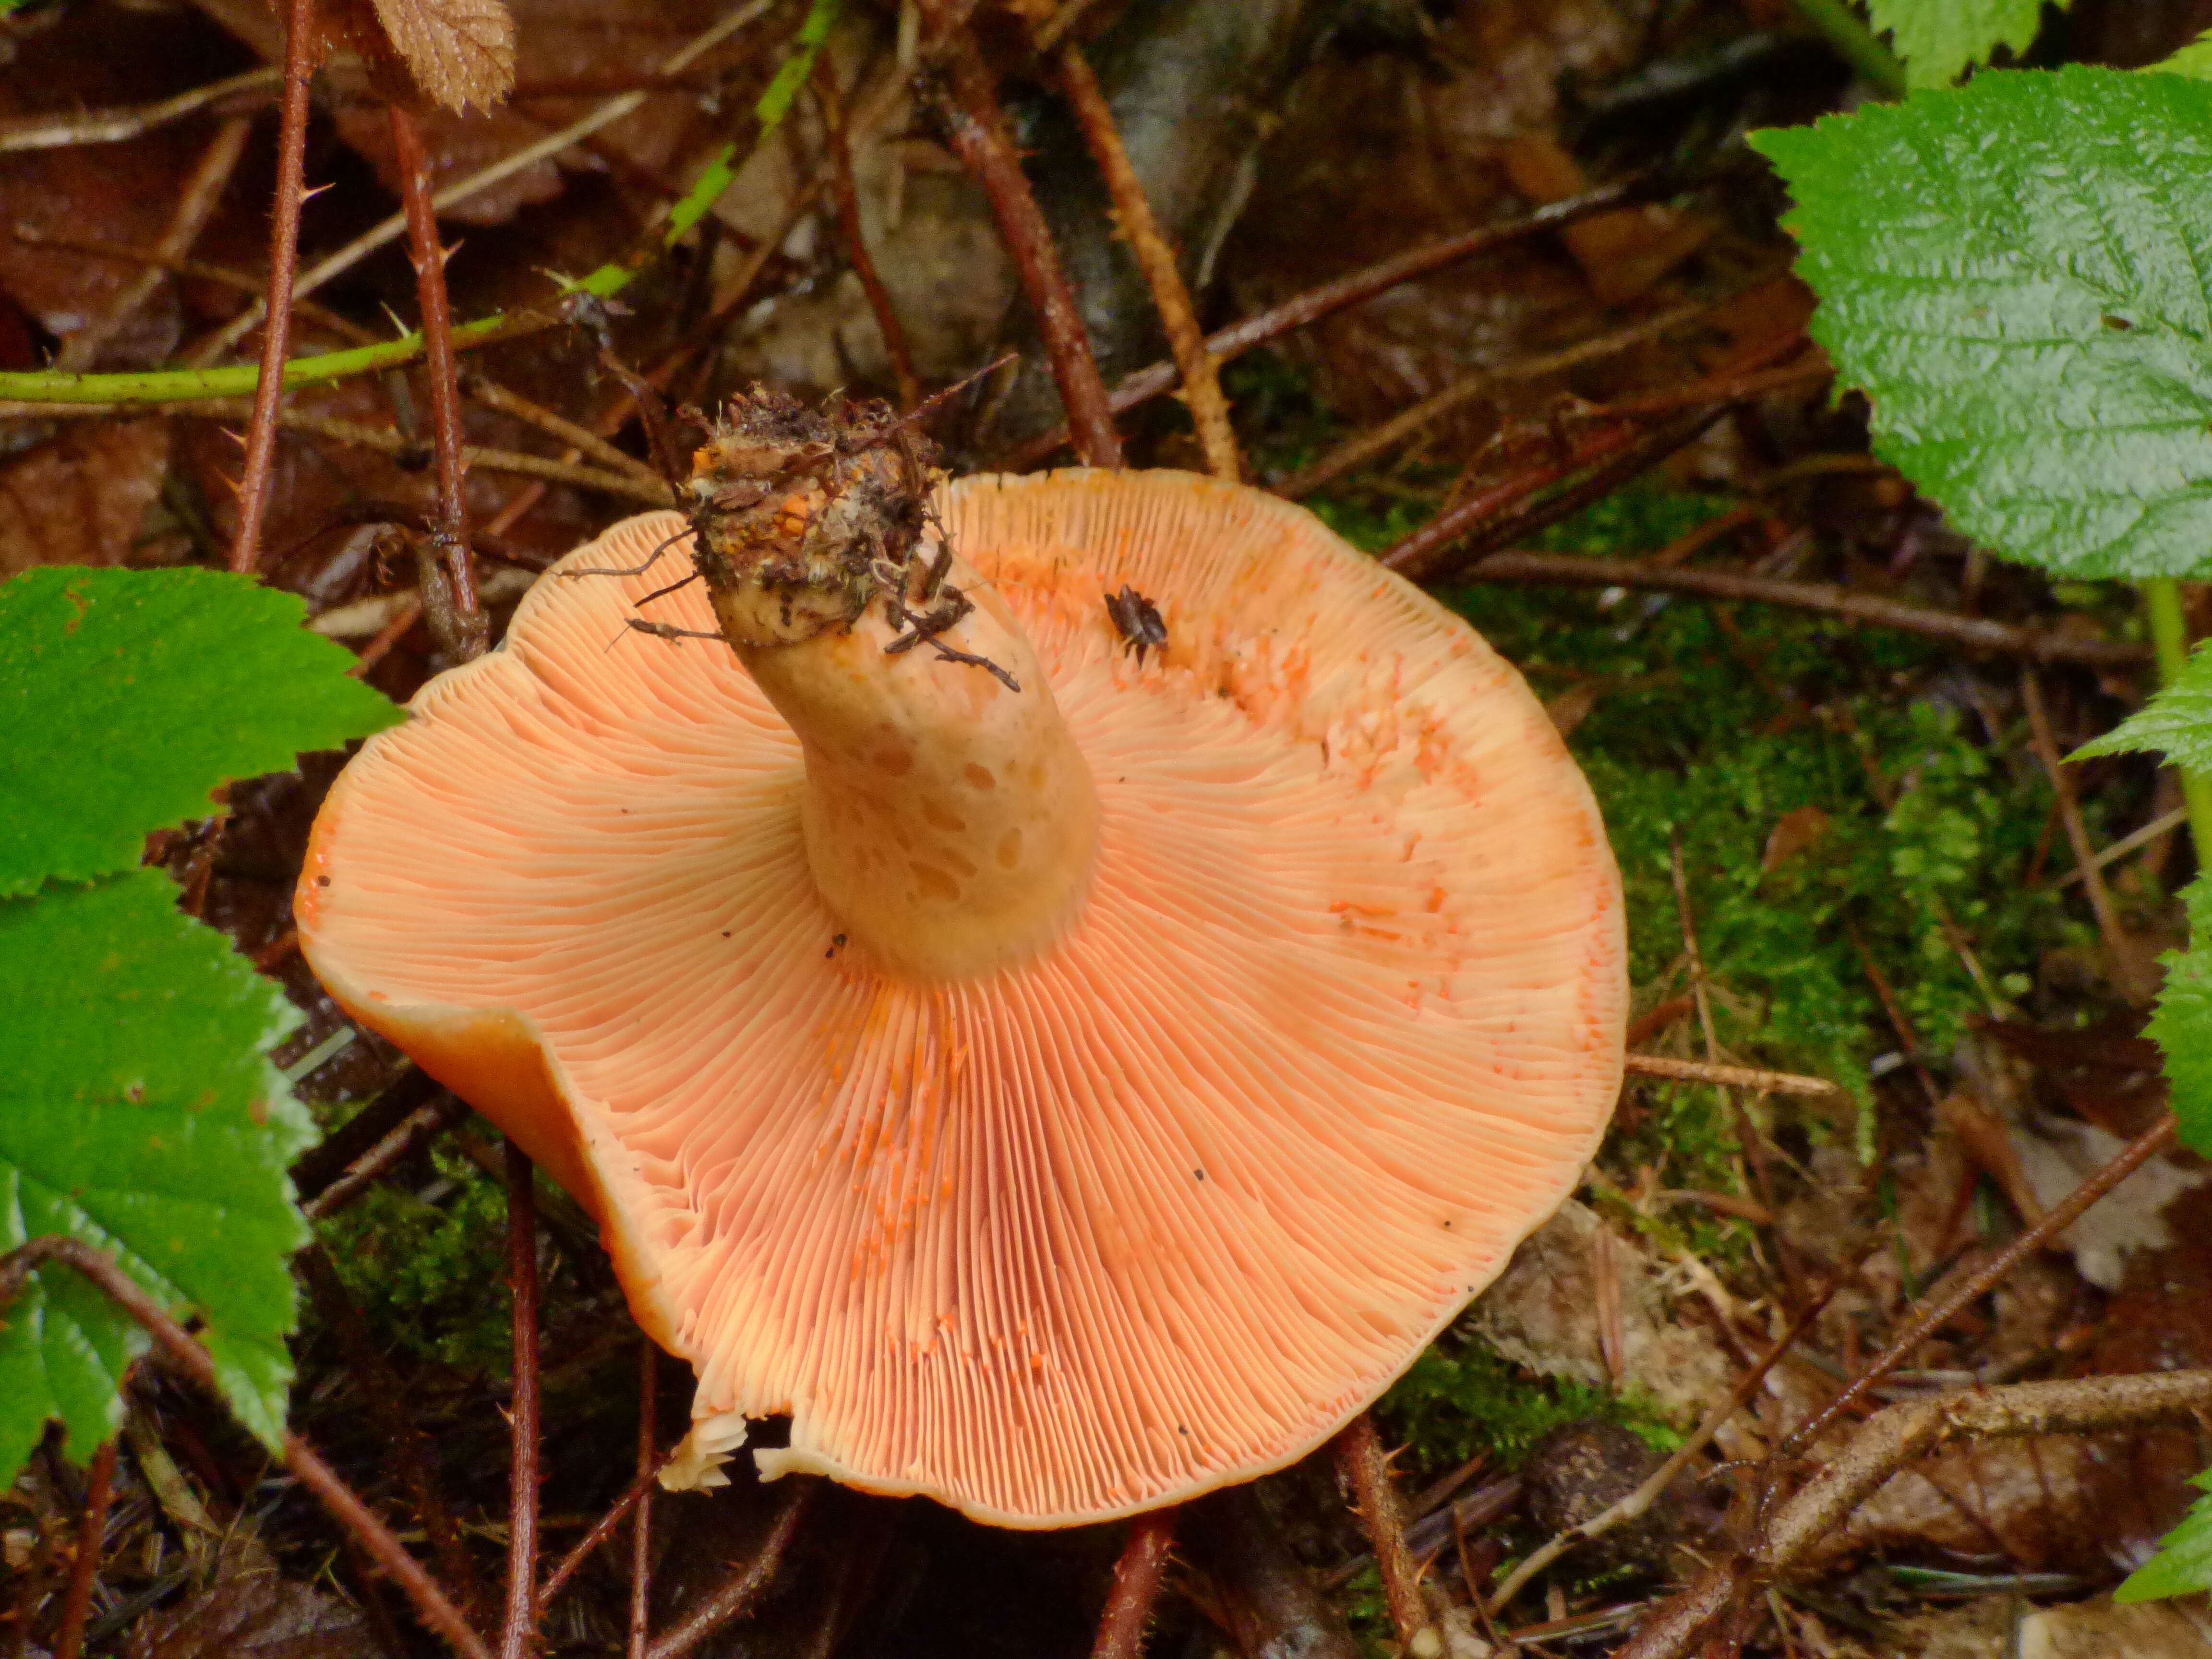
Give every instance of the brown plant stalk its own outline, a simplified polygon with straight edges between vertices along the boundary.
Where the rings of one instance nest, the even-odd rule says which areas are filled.
[[[533,1164],[512,1139],[504,1141],[504,1170],[507,1212],[507,1273],[511,1292],[513,1391],[509,1412],[511,1437],[508,1557],[506,1607],[501,1627],[501,1659],[524,1659],[532,1645],[536,1627],[536,1576],[539,1473],[538,1330],[536,1205]]]
[[[263,349],[239,492],[238,522],[229,556],[229,569],[240,574],[252,573],[256,562],[274,459],[283,369],[289,343],[291,298],[297,265],[299,227],[304,196],[304,161],[310,79],[316,63],[317,33],[314,0],[286,0],[284,77]]]
[[[1124,463],[1119,434],[1076,298],[1008,131],[989,70],[971,36],[952,19],[945,0],[932,4],[942,33],[938,52],[943,74],[937,101],[950,146],[985,192],[1001,237],[1018,274],[1038,326],[1079,459],[1089,466],[1118,468]]]
[[[1340,1487],[1347,1489],[1370,1539],[1389,1613],[1400,1643],[1411,1653],[1420,1633],[1433,1627],[1419,1588],[1419,1569],[1407,1543],[1405,1508],[1390,1477],[1387,1457],[1370,1413],[1363,1411],[1338,1436],[1334,1447]]]
[[[1140,1514],[1131,1522],[1128,1534],[1117,1560],[1091,1652],[1091,1659],[1138,1659],[1143,1650],[1145,1634],[1173,1543],[1178,1510],[1169,1507]]]
[[[80,1523],[53,1651],[54,1659],[80,1659],[92,1592],[101,1561],[118,1447],[118,1437],[111,1437],[96,1449],[88,1474],[87,1496]]]
[[[1096,75],[1078,46],[1070,40],[1055,57],[1060,87],[1076,118],[1113,202],[1120,231],[1138,263],[1162,322],[1209,471],[1231,482],[1242,481],[1243,469],[1227,402],[1172,247],[1159,228]]]
[[[296,1432],[287,1432],[282,1442],[282,1457],[291,1473],[358,1541],[378,1567],[401,1587],[427,1625],[466,1659],[492,1659],[489,1650],[438,1584],[366,1504]],[[0,1258],[0,1310],[14,1301],[31,1272],[48,1262],[68,1267],[87,1279],[149,1333],[170,1364],[219,1401],[224,1397],[209,1352],[107,1256],[75,1238],[49,1234],[33,1238]]]
[[[411,261],[415,269],[432,415],[438,513],[430,545],[445,576],[440,602],[427,606],[447,654],[461,661],[475,659],[488,644],[489,629],[477,592],[465,507],[466,463],[461,430],[460,399],[451,310],[445,276],[446,254],[436,228],[427,158],[415,114],[394,103],[388,113],[401,182]]]

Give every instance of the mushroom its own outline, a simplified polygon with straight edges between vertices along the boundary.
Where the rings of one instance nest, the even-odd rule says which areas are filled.
[[[806,1470],[881,1494],[927,1494],[986,1522],[1036,1528],[1095,1522],[1188,1498],[1292,1462],[1377,1397],[1568,1193],[1600,1139],[1621,1080],[1626,964],[1619,878],[1592,796],[1537,700],[1470,627],[1293,506],[1255,490],[1173,471],[969,477],[927,493],[909,431],[866,409],[824,417],[757,392],[701,450],[689,506],[618,523],[530,590],[500,650],[434,679],[343,772],[315,827],[295,906],[303,951],[337,1001],[494,1121],[595,1215],[638,1320],[697,1373],[693,1427],[674,1478],[710,1485],[751,1417],[788,1415],[789,1445],[754,1454],[763,1476]],[[656,554],[686,544],[703,581],[675,583]],[[628,636],[640,606],[670,644]]]

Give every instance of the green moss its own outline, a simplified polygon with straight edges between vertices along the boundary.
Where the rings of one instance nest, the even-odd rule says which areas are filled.
[[[505,1282],[506,1202],[502,1187],[459,1152],[441,1145],[432,1155],[447,1188],[433,1204],[390,1182],[373,1187],[351,1206],[318,1225],[318,1232],[340,1278],[378,1337],[395,1349],[457,1370],[503,1378],[511,1364],[510,1302]]]
[[[1545,1377],[1512,1364],[1480,1339],[1451,1335],[1429,1348],[1384,1396],[1377,1407],[1392,1443],[1407,1444],[1421,1468],[1438,1472],[1452,1468],[1483,1450],[1503,1469],[1516,1468],[1542,1437],[1568,1424],[1595,1419],[1623,1425],[1662,1452],[1680,1446],[1683,1434],[1659,1404],[1634,1390],[1621,1394],[1568,1380]]]

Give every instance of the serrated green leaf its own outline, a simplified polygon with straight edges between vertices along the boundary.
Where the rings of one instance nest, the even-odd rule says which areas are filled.
[[[2212,772],[2212,649],[2202,646],[2191,654],[2179,676],[2118,726],[2076,750],[2075,758],[2086,759],[2125,752],[2160,752],[2184,770]]]
[[[2145,1031],[2160,1045],[2181,1141],[2196,1151],[2212,1152],[2212,874],[2201,875],[2182,893],[2191,927],[2191,943],[2187,951],[2167,952],[2161,958],[2165,972],[2155,1009]]]
[[[229,779],[290,769],[300,751],[333,747],[398,722],[404,713],[344,672],[352,660],[340,646],[303,630],[304,603],[241,576],[205,570],[140,571],[50,568],[0,582],[0,897],[28,893],[47,878],[84,880],[136,865],[147,832],[210,812],[210,791]]]
[[[1822,299],[1811,326],[1845,380],[1872,397],[1876,451],[1947,508],[1959,528],[1998,553],[2077,577],[2186,575],[2212,568],[2212,82],[2075,66],[2053,71],[1984,73],[1965,87],[1753,137],[1796,197],[1801,272]]]
[[[1910,88],[1941,88],[1950,84],[1971,65],[1987,62],[1996,47],[2004,46],[2018,54],[2033,43],[2040,24],[2042,0],[1869,0],[1869,19],[1875,31],[1890,34],[1893,49],[1905,63]]]
[[[67,1233],[105,1251],[174,1313],[199,1317],[228,1401],[246,1427],[272,1446],[281,1435],[291,1369],[284,1340],[295,1323],[295,1294],[286,1261],[308,1236],[291,1197],[285,1168],[312,1138],[312,1125],[263,1054],[298,1023],[298,1013],[216,933],[178,912],[174,886],[155,872],[133,872],[83,886],[51,886],[32,898],[0,901],[0,1252],[40,1234]],[[137,1325],[66,1267],[45,1267],[0,1315],[0,1486],[9,1480],[51,1417],[63,1420],[71,1455],[82,1458],[118,1426],[117,1378],[146,1341]]]
[[[2143,1601],[2212,1589],[2212,1496],[2197,1499],[2179,1525],[2161,1541],[2158,1553],[2122,1583],[2114,1592],[2114,1601],[2124,1604]],[[2191,1478],[2191,1484],[2212,1494],[2212,1471]]]

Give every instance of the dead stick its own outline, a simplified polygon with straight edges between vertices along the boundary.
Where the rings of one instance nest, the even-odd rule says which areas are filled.
[[[1171,1508],[1148,1511],[1135,1517],[1113,1571],[1111,1584],[1095,1639],[1091,1659],[1140,1659],[1145,1635],[1174,1538],[1178,1510]]]
[[[1159,228],[1096,75],[1075,43],[1070,41],[1060,49],[1056,59],[1060,88],[1074,113],[1113,202],[1119,228],[1137,261],[1161,320],[1182,383],[1183,393],[1211,472],[1231,482],[1242,481],[1243,470],[1227,402],[1172,247]]]
[[[514,1384],[510,1412],[511,1458],[507,1593],[501,1647],[501,1659],[525,1659],[532,1646],[536,1626],[535,1591],[538,1508],[538,1248],[533,1164],[520,1147],[509,1138],[503,1144],[507,1215],[508,1276],[511,1288]]]
[[[1641,1516],[1757,1392],[1769,1372],[1796,1345],[1844,1285],[1857,1275],[1858,1266],[1834,1276],[1808,1304],[1778,1340],[1735,1383],[1728,1399],[1709,1413],[1688,1440],[1635,1490],[1589,1520],[1563,1531],[1523,1559],[1487,1601],[1487,1616],[1498,1619],[1523,1586],[1537,1574],[1577,1545],[1601,1536]]]
[[[65,1589],[59,1626],[52,1651],[55,1659],[79,1659],[90,1604],[91,1593],[104,1555],[105,1534],[118,1446],[118,1440],[112,1436],[96,1449],[88,1471],[86,1502],[80,1522],[70,1577]]]
[[[1822,1079],[1749,1067],[1632,1053],[1625,1056],[1625,1068],[1629,1074],[1768,1092],[1815,1097],[1842,1092],[1838,1085]]]
[[[1079,458],[1086,465],[1118,469],[1124,462],[1111,409],[1073,289],[1007,131],[989,72],[972,38],[957,26],[943,39],[941,51],[945,77],[938,100],[950,145],[983,190],[1036,318]],[[933,8],[941,17],[949,10],[945,0],[936,0]]]
[[[1866,1421],[1848,1446],[1778,1511],[1743,1557],[1709,1571],[1687,1589],[1649,1614],[1615,1659],[1683,1659],[1708,1626],[1757,1583],[1788,1572],[1832,1539],[1851,1512],[1905,1464],[1934,1450],[1948,1439],[2091,1432],[2118,1427],[2199,1421],[2212,1407],[2212,1370],[2193,1370],[2064,1380],[1987,1388],[1888,1407]]]
[[[651,1486],[659,1465],[655,1419],[656,1415],[659,1349],[651,1337],[640,1335],[637,1493],[633,1538],[628,1659],[646,1659],[649,1632]]]
[[[411,1112],[318,1194],[301,1206],[308,1220],[319,1220],[346,1206],[392,1168],[422,1144],[469,1115],[470,1108],[448,1094]]]
[[[1899,601],[1830,584],[1802,582],[1706,568],[1661,567],[1650,562],[1515,550],[1492,554],[1461,574],[1458,580],[1483,583],[1543,585],[1671,592],[1722,600],[1761,604],[1799,610],[1948,641],[1974,650],[2008,654],[2044,663],[2069,662],[2102,667],[2138,666],[2150,660],[2149,647],[2129,642],[2079,638]]]
[[[814,1481],[803,1478],[754,1557],[672,1630],[648,1650],[647,1659],[680,1659],[725,1624],[747,1611],[776,1571],[814,1492]]]
[[[1469,258],[1584,220],[1662,191],[1656,175],[1645,175],[1556,203],[1516,220],[1490,225],[1419,246],[1349,273],[1214,332],[1206,338],[1208,353],[1223,363],[1406,283],[1439,272]],[[1113,413],[1124,413],[1174,389],[1181,373],[1171,359],[1134,372],[1116,384],[1108,402]],[[1036,465],[1071,441],[1068,428],[1060,427],[1022,445],[1005,458],[1004,466],[1018,471]]]
[[[399,1583],[428,1626],[468,1659],[492,1659],[489,1650],[437,1584],[378,1518],[296,1432],[285,1434],[281,1454],[291,1472],[357,1540],[382,1571]],[[219,1401],[224,1398],[211,1356],[111,1259],[75,1237],[50,1235],[35,1237],[0,1258],[0,1310],[11,1303],[31,1272],[47,1261],[67,1266],[89,1280],[150,1334],[169,1360],[185,1375]]]
[[[428,161],[414,112],[394,103],[388,108],[417,291],[432,413],[439,514],[431,544],[445,568],[451,606],[431,606],[433,623],[445,622],[441,642],[449,654],[465,661],[481,654],[488,641],[488,627],[478,599],[469,542],[465,499],[466,462],[462,439],[458,371],[445,270],[446,254],[436,228]]]
[[[1401,1644],[1407,1653],[1419,1652],[1414,1643],[1432,1625],[1419,1585],[1419,1570],[1407,1544],[1402,1503],[1391,1480],[1386,1455],[1370,1413],[1363,1410],[1338,1436],[1334,1447],[1340,1487],[1348,1489],[1370,1541],[1391,1619]]]
[[[2125,930],[2083,821],[2072,781],[2057,747],[2037,672],[2031,667],[2021,670],[2021,685],[2034,750],[2052,788],[2061,818],[2112,965],[2113,983],[2131,1003],[2140,1006],[2150,1001],[2155,990],[2127,949]]]
[[[2007,1277],[2021,1262],[2050,1243],[2138,1168],[2175,1141],[2177,1121],[2170,1113],[2134,1140],[1979,1270],[1915,1318],[1905,1332],[1820,1413],[1792,1431],[1774,1452],[1778,1461],[1814,1442],[1831,1423],[1855,1405],[1875,1384],[1899,1365],[1936,1330]]]
[[[309,81],[315,65],[318,41],[314,0],[287,0],[284,78],[263,349],[239,493],[239,520],[228,562],[233,572],[249,574],[255,567],[274,459],[283,369],[289,348],[292,290],[297,266],[299,224],[304,196],[304,155],[307,124]]]

